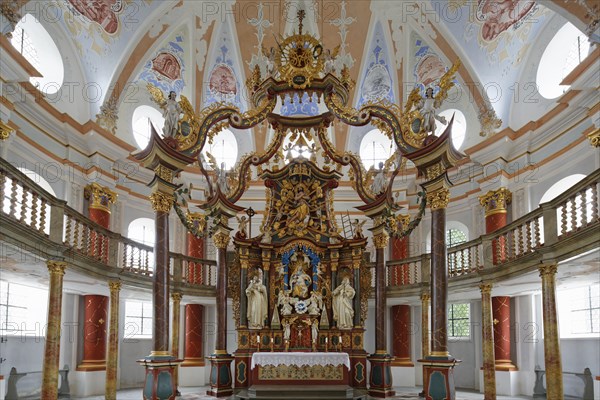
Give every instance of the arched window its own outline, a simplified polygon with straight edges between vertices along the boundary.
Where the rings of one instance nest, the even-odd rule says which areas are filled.
[[[134,138],[139,148],[144,149],[149,143],[151,132],[150,124],[152,124],[160,137],[163,137],[163,133],[164,119],[160,111],[152,107],[145,105],[143,105],[136,108],[133,114],[132,121],[132,129]]]
[[[11,42],[14,47],[42,74],[42,77],[31,77],[30,82],[42,92],[46,94],[54,94],[58,92],[63,84],[64,76],[64,67],[61,55],[56,44],[50,35],[38,20],[32,14],[26,14],[19,22],[16,26],[13,32]]]
[[[206,143],[203,150],[204,156],[208,153],[215,157],[220,169],[222,163],[224,163],[227,170],[232,169],[237,160],[238,152],[238,148],[237,141],[233,133],[228,129],[224,129],[214,137],[212,143]]]
[[[555,35],[546,48],[541,58],[537,72],[536,82],[539,88],[539,92],[544,98],[553,99],[563,94],[570,87],[565,85],[559,85],[562,81],[588,54],[590,46],[587,37],[571,23],[566,23]]]
[[[366,170],[368,170],[372,167],[378,168],[379,162],[384,162],[389,159],[396,149],[394,142],[378,129],[373,129],[366,134],[363,138],[360,145],[359,155]]]
[[[467,242],[467,235],[464,231],[457,229],[451,228],[446,231],[446,241],[447,247],[452,247],[457,245],[463,243]]]
[[[43,232],[48,235],[50,231],[49,217],[51,208],[49,204],[43,205],[42,199],[38,198],[34,203],[33,195],[31,190],[27,190],[24,198],[22,185],[17,184],[13,191],[12,180],[7,177],[4,186],[4,197],[2,200],[2,212],[19,220],[26,225],[30,226],[35,229],[40,229],[42,209],[43,206],[46,219]],[[55,197],[57,196],[49,183],[41,176],[35,172],[24,168],[17,168],[50,194]],[[36,217],[35,221],[31,220],[35,210]],[[14,213],[11,214],[11,204],[13,204]]]
[[[464,142],[466,135],[467,124],[465,115],[461,111],[457,109],[447,109],[439,113],[440,117],[445,117],[448,122],[448,124],[454,115],[454,121],[452,131],[452,137],[451,137],[453,145],[456,149],[460,149],[460,148]],[[435,135],[439,137],[445,130],[447,126],[436,120],[436,126]]]
[[[150,275],[153,270],[154,264],[154,255],[152,250],[140,247],[133,244],[126,244],[125,255],[125,263],[124,268],[138,273]],[[134,241],[148,246],[153,247],[155,243],[155,224],[153,220],[148,218],[139,218],[134,220],[129,224],[127,232],[127,237]]]

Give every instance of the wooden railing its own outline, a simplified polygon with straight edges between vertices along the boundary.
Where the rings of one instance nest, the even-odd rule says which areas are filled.
[[[0,215],[7,225],[14,224],[20,228],[24,227],[30,241],[45,240],[49,241],[45,247],[54,246],[55,248],[45,252],[55,257],[60,256],[77,260],[83,265],[90,264],[101,267],[101,271],[107,275],[129,274],[141,277],[152,277],[154,261],[154,249],[150,246],[132,240],[106,229],[70,207],[47,192],[23,173],[4,160],[0,159],[0,198],[2,202],[0,209]],[[214,288],[216,284],[216,261],[200,259],[174,253],[170,253],[170,273],[173,281],[193,286]],[[36,247],[34,242],[31,247]]]
[[[541,259],[544,251],[564,243],[575,235],[587,233],[597,236],[589,241],[596,246],[600,246],[600,237],[597,233],[600,223],[598,190],[600,182],[600,171],[599,169],[551,201],[541,204],[538,208],[495,232],[456,246],[449,248],[447,252],[447,262],[448,274],[451,279],[476,276],[483,272],[492,272],[505,269],[510,266],[532,257]],[[423,257],[430,257],[426,255],[387,262],[387,287],[398,288],[405,287],[429,281],[430,270],[422,266]],[[565,248],[565,254],[574,255],[572,250]],[[578,244],[574,243],[575,251]],[[586,251],[580,248],[580,252]]]

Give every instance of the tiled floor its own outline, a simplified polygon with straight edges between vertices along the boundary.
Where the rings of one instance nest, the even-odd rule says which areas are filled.
[[[203,400],[214,399],[214,397],[208,396],[205,394],[208,387],[198,387],[192,388],[180,388],[182,395],[179,399],[186,400]],[[418,395],[420,388],[406,388],[396,387],[396,396],[392,399],[403,400],[422,400]],[[141,400],[141,388],[139,389],[131,389],[119,391],[117,395],[117,400]],[[457,393],[457,400],[483,400],[483,394],[473,392],[459,391]],[[519,396],[497,396],[497,400],[508,400],[531,399],[531,397]],[[104,396],[95,396],[93,397],[86,397],[85,400],[104,400]],[[236,399],[233,396],[231,400]],[[72,399],[76,399],[74,396]]]

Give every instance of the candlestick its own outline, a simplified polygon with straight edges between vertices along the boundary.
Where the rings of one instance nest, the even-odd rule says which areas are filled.
[[[272,353],[274,350],[274,339],[275,338],[271,337],[270,344],[270,349]]]
[[[260,335],[257,335],[257,350],[260,351]]]

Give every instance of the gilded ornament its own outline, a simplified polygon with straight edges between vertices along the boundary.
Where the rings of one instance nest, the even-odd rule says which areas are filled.
[[[492,191],[487,192],[486,194],[479,197],[480,204],[485,208],[485,215],[487,216],[492,215],[498,213],[506,213],[506,209],[507,205],[511,203],[512,199],[512,193],[508,189],[504,188],[499,188],[498,190]]]
[[[8,39],[12,39],[12,33],[18,23],[22,19],[21,15],[18,11],[20,7],[20,3],[17,1],[2,1],[0,4],[0,14],[5,18],[8,23],[10,27],[4,34]]]
[[[182,299],[183,296],[181,292],[174,292],[170,294],[173,301],[179,303]]]
[[[174,171],[165,166],[161,164],[159,164],[154,170],[155,174],[161,179],[167,182],[172,183],[173,179],[173,175]]]
[[[122,283],[119,281],[111,280],[113,281],[109,281],[108,284],[110,292],[116,292],[120,291],[121,287],[122,287]]]
[[[544,278],[545,277],[553,277],[557,272],[557,267],[559,267],[555,264],[549,264],[545,265],[542,265],[538,268],[540,273],[540,277]]]
[[[444,173],[445,171],[441,163],[437,163],[427,168],[425,172],[426,178],[429,182],[430,181],[436,178]]]
[[[103,187],[96,183],[91,183],[84,188],[84,198],[90,201],[89,208],[102,210],[110,213],[110,206],[116,202],[118,195],[107,187]]]
[[[378,234],[373,237],[373,242],[376,249],[382,249],[387,247],[389,240],[389,235],[385,232]]]
[[[10,136],[10,134],[15,130],[6,124],[1,120],[0,121],[0,141],[4,141],[8,139]]]
[[[490,283],[483,283],[479,286],[482,294],[491,294],[492,289],[493,285]]]
[[[228,245],[230,238],[228,234],[221,232],[217,232],[213,237],[213,241],[215,245],[218,249],[226,249]]]
[[[105,101],[105,102],[100,108],[100,113],[96,114],[96,122],[103,128],[115,135],[117,126],[118,116],[118,101],[117,97],[111,97]]]
[[[589,140],[591,145],[596,148],[600,147],[600,128],[599,128],[587,135],[588,139]]]
[[[173,205],[175,200],[173,195],[158,191],[152,193],[149,197],[154,211],[168,213]]]
[[[431,193],[426,193],[427,202],[429,205],[431,210],[434,210],[446,208],[449,201],[450,193],[449,189],[445,188],[440,188]]]
[[[54,275],[58,275],[62,276],[64,275],[67,264],[67,263],[63,261],[49,260],[45,263],[47,263],[47,267],[49,272],[51,276]]]
[[[422,302],[429,302],[431,298],[431,297],[430,293],[421,293],[420,298]]]

